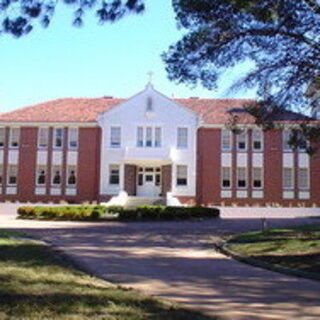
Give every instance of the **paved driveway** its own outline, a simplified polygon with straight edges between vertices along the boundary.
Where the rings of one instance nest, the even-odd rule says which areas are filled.
[[[306,280],[267,271],[240,263],[215,252],[212,248],[212,244],[226,234],[259,228],[261,221],[257,219],[242,219],[234,218],[197,222],[143,223],[87,223],[19,221],[10,212],[10,207],[0,206],[0,228],[19,229],[38,235],[63,250],[88,271],[115,283],[140,289],[149,294],[172,299],[176,301],[211,314],[220,314],[232,319],[320,319],[320,282]],[[269,220],[270,226],[280,226],[304,222],[311,223],[316,219],[274,219]]]

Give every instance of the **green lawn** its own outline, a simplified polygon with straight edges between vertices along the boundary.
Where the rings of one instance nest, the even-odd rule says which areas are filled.
[[[109,320],[157,320],[206,320],[213,319],[168,303],[164,303],[154,298],[144,296],[132,290],[125,290],[112,285],[74,269],[60,258],[53,255],[49,248],[39,243],[14,239],[10,236],[20,236],[22,235],[3,231],[0,234],[0,319],[24,319],[55,320],[53,319],[83,320],[87,319],[96,320],[104,319]]]
[[[280,229],[272,229],[260,232],[250,232],[237,235],[230,239],[226,247],[232,251],[247,257],[252,257],[261,261],[286,267],[293,269],[320,274],[320,223],[312,225]]]

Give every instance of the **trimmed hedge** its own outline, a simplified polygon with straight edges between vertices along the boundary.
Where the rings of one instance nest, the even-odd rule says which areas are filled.
[[[174,220],[181,219],[204,218],[210,218],[219,217],[219,209],[215,208],[199,207],[184,207],[153,205],[145,205],[143,206],[139,206],[133,210],[120,209],[118,213],[119,213],[118,220]]]
[[[183,219],[206,218],[213,218],[219,216],[219,210],[215,208],[199,207],[176,207],[157,205],[143,205],[131,210],[120,206],[105,206],[97,205],[95,206],[56,206],[52,207],[42,206],[26,206],[18,208],[18,214],[20,218],[27,219],[61,220],[97,220],[103,217],[107,213],[120,220],[128,221],[129,220],[152,220],[176,220]]]
[[[27,219],[36,219],[59,220],[97,220],[101,218],[106,212],[106,206],[97,205],[95,206],[55,206],[51,207],[47,206],[26,206],[18,208],[18,214],[20,218]]]

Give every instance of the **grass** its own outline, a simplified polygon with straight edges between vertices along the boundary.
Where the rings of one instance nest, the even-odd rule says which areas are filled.
[[[122,289],[90,276],[69,266],[62,258],[53,254],[49,247],[33,242],[11,238],[25,234],[0,231],[0,319],[11,320],[22,319],[27,320],[31,319],[70,320],[102,320],[179,320],[205,320],[214,319],[169,303],[165,303],[155,298],[145,296],[135,291]]]
[[[264,231],[260,231],[245,233],[237,235],[230,239],[227,245],[227,249],[246,257],[251,257],[269,263],[296,270],[320,274],[320,223],[311,225],[280,229],[272,229]]]

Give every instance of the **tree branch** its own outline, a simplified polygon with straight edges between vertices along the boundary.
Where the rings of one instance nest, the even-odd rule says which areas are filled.
[[[308,6],[310,8],[317,14],[320,14],[320,4],[316,1],[318,0],[303,0]]]

